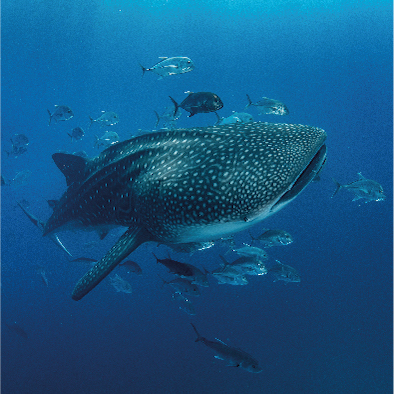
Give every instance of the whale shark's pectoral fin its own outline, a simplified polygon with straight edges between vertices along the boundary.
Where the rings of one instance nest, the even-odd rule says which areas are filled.
[[[152,237],[145,229],[137,227],[130,227],[119,239],[115,245],[111,248],[103,258],[99,261],[79,280],[74,289],[72,294],[72,298],[77,301],[81,299],[103,280],[117,265],[139,246],[143,243],[149,241],[153,241]]]

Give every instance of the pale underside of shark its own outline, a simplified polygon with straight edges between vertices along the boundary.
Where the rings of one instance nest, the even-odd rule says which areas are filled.
[[[211,241],[248,228],[276,212],[297,196],[321,169],[326,157],[325,132],[319,128],[299,125],[260,123],[261,122],[157,132],[136,137],[111,146],[94,159],[60,153],[53,154],[53,159],[66,178],[68,189],[56,204],[52,215],[45,225],[43,235],[52,235],[68,228],[111,228],[115,226],[126,226],[127,230],[101,260],[84,275],[75,286],[72,296],[73,300],[80,300],[102,280],[126,257],[143,243],[153,241],[165,244],[170,244]]]

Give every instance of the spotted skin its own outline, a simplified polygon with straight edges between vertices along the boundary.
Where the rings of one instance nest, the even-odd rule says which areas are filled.
[[[126,257],[142,243],[150,238],[145,238],[146,236],[143,229],[137,228],[133,228],[128,230],[122,235],[118,241],[97,264],[88,271],[77,283],[73,291],[72,296],[73,300],[79,300],[92,290],[99,283]]]
[[[277,204],[280,199],[292,186],[324,143],[326,135],[322,129],[306,126],[255,122],[257,123],[238,124],[158,132],[139,136],[110,147],[84,165],[77,159],[76,171],[72,171],[73,163],[67,169],[69,187],[57,205],[44,230],[44,235],[56,232],[68,226],[86,228],[98,226],[125,226],[131,228],[95,267],[79,283],[74,299],[79,299],[98,283],[123,259],[143,242],[177,243],[200,242],[216,239],[247,228],[270,215],[286,204]],[[55,162],[67,162],[67,155],[59,153],[54,155]]]

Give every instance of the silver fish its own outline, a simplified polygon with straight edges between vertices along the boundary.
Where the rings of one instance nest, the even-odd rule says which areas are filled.
[[[335,191],[332,196],[333,197],[337,194],[339,190],[343,188],[352,192],[356,195],[355,196],[352,201],[356,201],[360,199],[366,199],[365,203],[373,201],[382,201],[386,199],[381,185],[375,181],[365,178],[359,171],[358,176],[358,180],[345,185],[342,185],[333,178],[332,178],[335,183],[337,187]]]
[[[252,245],[244,244],[246,246],[232,250],[241,256],[245,256],[257,258],[261,260],[265,260],[269,258],[267,254],[263,249],[251,246]]]
[[[98,148],[103,147],[107,148],[108,147],[119,142],[119,135],[115,132],[110,131],[106,131],[100,138],[96,136],[95,135],[96,140],[94,146]]]
[[[246,277],[238,272],[234,276],[234,273],[230,273],[230,274],[218,272],[213,272],[212,275],[218,280],[218,284],[242,285],[247,285],[248,281]]]
[[[192,71],[194,68],[194,64],[190,58],[186,57],[160,57],[161,61],[149,68],[146,68],[141,65],[139,66],[142,68],[143,76],[146,71],[151,71],[159,75],[159,80],[167,76],[185,73]]]
[[[220,340],[216,338],[217,342],[211,341],[201,336],[194,325],[191,323],[192,326],[197,335],[196,342],[202,342],[206,346],[212,349],[216,353],[215,358],[226,361],[228,366],[239,367],[244,369],[249,372],[256,373],[262,372],[262,368],[258,365],[258,361],[254,357],[242,350],[238,348],[229,346]]]
[[[283,230],[271,229],[273,230],[264,230],[264,232],[260,235],[256,237],[254,237],[250,234],[253,241],[258,241],[264,245],[264,247],[270,247],[274,246],[287,245],[292,243],[293,241],[292,235]]]
[[[90,120],[90,122],[89,129],[94,122],[95,122],[99,123],[101,127],[107,126],[111,126],[117,124],[119,121],[119,116],[114,112],[110,111],[106,112],[107,111],[102,111],[102,115],[99,118],[95,119],[89,116]]]
[[[228,117],[224,118],[218,117],[220,116],[216,113],[218,120],[215,125],[222,125],[238,123],[247,123],[252,122],[254,121],[253,116],[247,113],[233,112],[233,114]]]
[[[6,151],[7,155],[7,157],[11,155],[15,157],[16,158],[22,154],[27,152],[27,147],[29,144],[29,140],[27,136],[23,134],[14,134],[10,140],[11,140],[11,142],[12,146],[10,151]]]
[[[285,104],[279,101],[265,97],[264,97],[259,101],[257,103],[253,103],[249,96],[250,95],[247,95],[248,103],[245,108],[245,109],[249,107],[250,106],[256,106],[258,109],[260,114],[286,115],[288,115],[289,111]]]
[[[52,113],[47,109],[49,116],[49,121],[48,125],[52,124],[51,123],[52,118],[54,119],[56,123],[60,121],[66,121],[70,119],[74,116],[73,112],[70,107],[62,105],[55,105],[56,108],[54,112]]]
[[[178,108],[176,112],[175,111],[175,106],[170,106],[165,109],[165,111],[161,114],[163,115],[159,115],[156,111],[154,111],[156,115],[157,119],[155,126],[157,128],[160,122],[161,120],[162,122],[162,128],[164,129],[173,130],[177,128],[177,120],[181,117],[182,113]]]
[[[132,293],[132,288],[131,284],[122,278],[117,274],[115,274],[115,276],[110,278],[111,283],[117,292],[122,292],[130,294]]]
[[[242,273],[242,269],[236,266],[233,266],[226,261],[226,263],[219,268],[210,272],[214,276],[223,276],[221,275],[228,276],[234,276],[232,277],[238,276]]]
[[[85,134],[83,129],[80,127],[76,127],[72,130],[71,134],[69,133],[67,133],[71,138],[72,141],[77,141],[82,139]]]
[[[235,270],[240,274],[251,275],[264,275],[267,273],[267,269],[264,264],[260,259],[255,256],[243,256],[230,263],[226,261],[224,257],[221,254],[220,257],[224,263],[224,267],[229,268],[227,267],[231,267]]]
[[[276,264],[271,267],[268,271],[272,274],[274,275],[275,279],[274,281],[283,281],[287,283],[290,282],[294,282],[298,283],[301,282],[301,278],[299,274],[296,269],[288,265],[286,265],[282,263],[278,260],[276,260]]]
[[[310,182],[326,157],[325,132],[318,128],[299,125],[257,123],[195,128],[153,133],[136,137],[111,146],[94,159],[89,159],[62,153],[55,153],[52,158],[65,176],[68,188],[56,206],[44,229],[44,235],[55,234],[63,229],[71,228],[92,229],[103,227],[126,226],[127,230],[101,260],[81,278],[74,289],[72,296],[74,300],[80,300],[100,282],[125,258],[142,244],[151,241],[167,244],[211,241],[247,229],[281,209],[295,198]]]

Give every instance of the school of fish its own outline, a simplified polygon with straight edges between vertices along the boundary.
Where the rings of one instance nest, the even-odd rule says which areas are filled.
[[[168,257],[160,257],[161,249],[152,254],[159,272],[157,282],[179,310],[191,316],[198,314],[193,302],[210,285],[209,276],[214,277],[218,285],[245,286],[254,278],[300,284],[301,277],[297,269],[269,256],[265,249],[286,246],[293,243],[293,236],[285,230],[260,228],[258,236],[251,228],[289,204],[311,182],[318,180],[326,159],[326,133],[319,128],[294,124],[256,122],[250,113],[234,111],[225,118],[216,113],[225,106],[218,94],[209,91],[199,92],[188,91],[185,98],[176,100],[169,95],[172,104],[159,113],[153,110],[156,116],[155,129],[161,124],[161,129],[150,131],[123,141],[115,130],[120,120],[117,112],[103,111],[95,118],[85,116],[90,122],[83,129],[80,121],[67,131],[72,143],[80,145],[81,151],[72,154],[61,152],[53,154],[53,160],[65,177],[68,188],[59,200],[47,200],[54,213],[45,223],[29,212],[27,200],[17,202],[32,223],[59,248],[72,257],[58,235],[63,229],[95,229],[101,241],[113,228],[124,227],[125,231],[111,249],[101,258],[84,257],[72,258],[71,263],[88,263],[89,270],[77,283],[72,293],[73,300],[81,300],[106,278],[116,292],[132,295],[134,277],[124,279],[126,275],[142,276],[143,270],[138,262],[126,258],[141,245],[149,241],[168,248]],[[197,339],[215,353],[215,358],[226,361],[227,365],[255,373],[264,371],[257,360],[249,354],[220,340],[212,341],[202,336],[192,323]],[[384,201],[386,197],[380,184],[358,173],[358,180],[343,185],[333,178],[336,186],[332,198],[342,189],[353,192],[353,201]],[[186,74],[196,69],[195,64],[188,56],[163,57],[151,67],[141,66],[143,76],[150,71],[161,79]],[[290,115],[288,107],[281,101],[264,97],[254,103],[247,93],[247,104],[244,110],[256,108],[260,115]],[[170,256],[170,250],[178,254],[216,253],[218,264],[216,268],[195,265]],[[68,105],[56,105],[53,111],[48,110],[50,129],[56,129],[62,121],[72,125],[75,113]],[[210,127],[177,128],[183,109],[191,116],[217,116]],[[16,159],[22,155],[28,156],[29,137],[21,133],[10,137],[11,146],[6,152],[8,157]],[[10,178],[1,175],[1,186],[25,187],[29,181],[32,172],[27,169]],[[94,148],[103,149],[97,157],[89,158],[83,150],[88,135],[94,138]],[[43,285],[49,287],[48,268],[39,265],[35,269]],[[232,235],[248,229],[250,242],[238,244]],[[26,339],[28,335],[19,325],[5,323],[9,330]],[[101,136],[92,133],[97,126],[105,129]],[[110,275],[117,266],[117,273]]]

